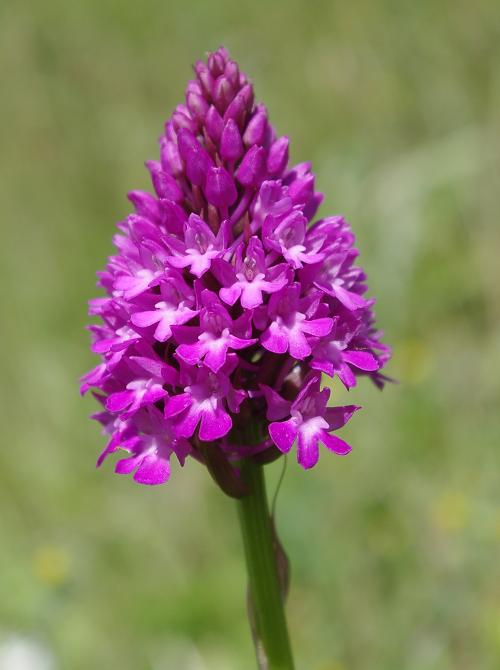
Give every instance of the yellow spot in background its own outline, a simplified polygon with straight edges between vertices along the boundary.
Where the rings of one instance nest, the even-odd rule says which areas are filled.
[[[448,492],[439,497],[435,502],[432,512],[433,519],[435,524],[440,531],[451,533],[460,531],[468,524],[470,516],[470,504],[466,497],[460,492]]]
[[[33,569],[36,576],[42,583],[51,586],[58,586],[64,583],[67,579],[69,572],[69,558],[68,554],[65,550],[53,545],[45,545],[38,548],[33,557]]]
[[[394,349],[394,365],[398,367],[394,375],[400,378],[401,381],[413,384],[419,384],[425,381],[429,376],[432,371],[433,366],[432,353],[426,342],[422,340],[410,338],[399,343]]]

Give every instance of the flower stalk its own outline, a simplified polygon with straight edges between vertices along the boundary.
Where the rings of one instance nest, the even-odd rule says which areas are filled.
[[[248,577],[249,613],[251,621],[258,663],[260,670],[293,670],[294,665],[284,609],[285,592],[279,572],[277,544],[268,505],[263,467],[247,458],[242,464],[241,475],[250,493],[237,501],[238,513],[244,548]]]

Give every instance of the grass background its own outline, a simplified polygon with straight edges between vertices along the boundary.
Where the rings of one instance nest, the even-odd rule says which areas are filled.
[[[0,5],[0,119],[1,285],[0,646],[17,634],[44,645],[54,659],[50,667],[67,670],[247,670],[255,667],[244,605],[245,577],[233,503],[222,496],[195,462],[176,472],[166,487],[149,489],[112,474],[111,465],[95,472],[94,460],[103,443],[98,427],[87,419],[95,404],[78,396],[76,378],[95,363],[88,350],[86,300],[95,294],[95,271],[104,265],[116,221],[128,212],[125,191],[149,185],[142,161],[155,156],[162,123],[182,97],[192,61],[223,42],[252,77],[258,99],[265,101],[278,132],[291,136],[293,160],[313,160],[319,188],[327,194],[322,213],[344,213],[353,224],[377,304],[378,319],[396,353],[388,371],[402,382],[380,393],[363,383],[350,396],[365,408],[343,433],[355,447],[346,460],[324,454],[315,471],[303,473],[291,459],[278,502],[278,526],[294,570],[288,612],[299,670],[493,670],[500,667],[500,525],[498,459],[500,439],[500,309],[498,197],[500,169],[500,9],[496,0],[312,2],[208,2],[1,0]],[[279,475],[279,466],[268,467],[271,491]],[[343,403],[346,394],[335,386],[335,399]]]

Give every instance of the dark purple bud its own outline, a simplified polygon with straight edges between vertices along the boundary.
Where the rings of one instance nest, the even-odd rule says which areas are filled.
[[[234,61],[229,61],[226,65],[224,73],[226,77],[229,81],[233,87],[235,89],[239,87],[239,69],[237,63]]]
[[[230,56],[228,50],[222,45],[217,49],[217,53],[219,53],[223,58],[225,63],[227,62]]]
[[[325,196],[321,193],[315,193],[309,200],[304,207],[303,212],[305,217],[310,221],[315,215]]]
[[[274,142],[270,147],[267,162],[267,170],[270,175],[275,176],[281,175],[288,162],[289,139],[285,135]]]
[[[161,221],[165,226],[169,232],[178,235],[182,234],[185,221],[186,221],[186,214],[183,208],[174,202],[166,199],[161,199],[159,202],[160,215]]]
[[[192,133],[187,130],[179,130],[178,137],[179,152],[185,164],[187,177],[192,183],[199,186],[203,184],[205,179],[206,173],[213,163],[210,157],[207,153],[201,146]]]
[[[225,60],[222,54],[218,52],[210,54],[208,61],[208,67],[211,73],[214,78],[218,77],[224,72],[225,64]]]
[[[213,141],[217,143],[220,141],[222,132],[224,125],[222,118],[216,109],[213,105],[208,108],[205,120],[205,127],[209,136]]]
[[[184,198],[181,190],[175,179],[166,172],[161,169],[161,164],[156,161],[146,161],[145,164],[151,175],[153,186],[159,198],[165,198],[175,202],[179,202]]]
[[[187,106],[193,117],[200,122],[204,121],[209,107],[208,103],[202,95],[193,91],[189,91],[186,96]]]
[[[293,204],[301,204],[305,203],[313,196],[314,190],[314,176],[310,174],[298,178],[290,184],[288,194],[292,200]]]
[[[283,190],[280,181],[269,180],[263,182],[259,191],[259,207],[268,212],[282,197]],[[288,209],[292,208],[291,200],[288,200]],[[280,211],[279,214],[284,213]]]
[[[135,190],[128,193],[127,196],[130,201],[134,206],[136,213],[152,221],[157,221],[159,216],[159,209],[157,200],[150,194],[139,190]]]
[[[214,103],[219,111],[223,113],[233,99],[235,94],[235,90],[227,78],[222,74],[215,82],[213,90],[213,97]]]
[[[223,129],[220,142],[220,154],[223,160],[228,161],[236,161],[242,156],[244,151],[241,136],[237,124],[233,119],[229,119]]]
[[[254,93],[253,88],[251,84],[246,84],[241,90],[240,92],[244,99],[247,110],[250,112],[253,106],[254,98]]]
[[[246,153],[235,175],[238,181],[245,186],[257,186],[262,180],[265,164],[265,152],[262,147],[254,145]]]
[[[169,173],[174,177],[180,177],[183,173],[183,164],[177,146],[174,142],[170,141],[163,137],[160,139],[160,153],[161,163],[163,170]]]
[[[253,116],[249,122],[243,136],[243,140],[246,146],[257,144],[263,145],[268,123],[266,112],[259,112]]]
[[[203,93],[205,97],[210,98],[212,93],[212,89],[214,81],[212,76],[206,64],[201,61],[197,61],[194,67],[195,73],[196,73],[202,89]]]
[[[213,167],[208,170],[204,191],[208,202],[218,207],[227,207],[233,204],[237,197],[237,190],[232,178],[224,168],[220,167]]]
[[[182,129],[178,132],[177,139],[180,157],[186,162],[187,157],[190,152],[195,152],[202,148],[201,147],[194,134],[188,130]]]
[[[213,163],[209,155],[202,149],[199,150],[201,151],[190,153],[186,161],[186,173],[188,178],[194,185],[201,186],[205,180],[207,172]]]
[[[203,95],[203,92],[199,83],[197,80],[190,80],[186,89],[186,95],[189,93],[195,93],[199,95]]]
[[[244,124],[247,114],[251,111],[253,103],[253,88],[249,85],[245,85],[239,92],[227,108],[224,114],[224,120],[234,119],[240,128],[243,129]]]
[[[172,116],[172,120],[175,130],[186,129],[195,132],[196,130],[196,124],[191,117],[179,111],[175,111]]]
[[[165,137],[170,141],[176,142],[177,140],[177,136],[176,131],[171,121],[172,120],[170,120],[165,123]]]

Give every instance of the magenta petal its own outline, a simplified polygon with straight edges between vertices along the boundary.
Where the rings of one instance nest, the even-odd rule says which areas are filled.
[[[232,424],[231,418],[224,410],[217,406],[213,411],[203,411],[201,418],[201,421],[199,433],[200,439],[204,441],[212,441],[223,437],[231,430]]]
[[[297,436],[297,429],[295,419],[289,419],[288,421],[271,423],[269,426],[269,433],[271,438],[280,451],[286,453],[290,451]]]
[[[379,367],[379,363],[375,356],[369,352],[365,351],[343,351],[343,357],[344,361],[364,371],[376,371]]]
[[[247,347],[253,344],[258,341],[256,338],[250,339],[244,339],[231,335],[229,335],[228,339],[228,343],[231,349],[235,350],[239,350]]]
[[[131,322],[135,325],[141,327],[147,327],[161,320],[161,312],[158,310],[151,311],[137,312],[131,315]]]
[[[360,406],[352,405],[345,406],[331,407],[326,409],[325,418],[329,425],[329,430],[337,430],[346,424],[351,418],[355,412],[362,408],[358,407]]]
[[[261,343],[265,348],[274,353],[282,354],[286,352],[288,348],[288,339],[286,333],[277,326],[274,322],[261,336]]]
[[[262,293],[262,283],[246,283],[242,285],[241,296],[241,302],[242,306],[246,309],[253,309],[257,307],[262,304],[263,300]]]
[[[238,413],[240,406],[243,401],[247,396],[247,392],[241,389],[232,389],[228,395],[226,399],[229,410],[234,413]]]
[[[317,337],[322,337],[328,335],[331,331],[333,327],[333,319],[329,318],[319,318],[308,321],[304,321],[301,325],[301,330],[307,333]]]
[[[325,359],[313,359],[310,364],[313,369],[322,371],[329,376],[333,377],[335,373],[335,367],[332,362]]]
[[[278,421],[288,415],[289,415],[290,411],[291,402],[283,398],[273,389],[266,385],[262,384],[260,386],[267,403],[267,407],[266,418],[270,421]]]
[[[353,388],[357,383],[356,377],[350,366],[345,363],[341,363],[336,371],[339,378],[347,389]]]
[[[311,348],[306,338],[300,330],[296,329],[289,333],[289,343],[290,355],[298,360],[302,360],[309,356],[311,352]]]
[[[350,445],[336,436],[332,435],[325,431],[322,431],[321,436],[321,440],[329,450],[339,455],[345,455],[349,453],[352,449]]]
[[[187,393],[183,393],[178,395],[172,396],[167,399],[165,403],[164,414],[165,418],[176,416],[189,407],[193,403],[191,396]]]
[[[177,256],[169,256],[168,259],[170,265],[176,268],[184,268],[188,266],[192,262],[190,257],[186,256],[187,257]]]
[[[169,318],[164,318],[164,317],[159,320],[157,328],[155,330],[154,336],[157,341],[161,342],[165,342],[170,338],[172,333],[171,329],[172,321],[175,319]]]
[[[122,392],[118,392],[113,394],[107,398],[105,406],[111,412],[119,412],[125,409],[132,403],[134,395],[132,391],[124,391]]]
[[[207,343],[206,352],[204,360],[205,365],[212,371],[216,373],[222,368],[226,361],[228,347],[228,343],[224,339],[220,339]]]
[[[193,435],[199,422],[201,414],[201,410],[198,404],[193,403],[187,410],[177,416],[174,420],[174,432],[178,437],[189,438]]]
[[[171,384],[176,384],[178,377],[178,373],[176,369],[163,362],[160,358],[156,358],[145,356],[130,356],[130,361],[135,369],[137,369],[140,374],[148,373],[150,376]]]
[[[118,461],[115,466],[115,473],[120,474],[129,474],[134,471],[143,456],[140,454],[138,455],[125,458]]]
[[[320,433],[316,431],[309,433],[304,430],[299,430],[298,439],[297,459],[300,465],[305,469],[309,469],[313,467],[317,464],[319,457],[319,448],[318,444],[320,436]]]
[[[203,343],[198,342],[191,344],[182,344],[176,348],[176,352],[179,357],[183,360],[190,365],[195,365],[200,361],[202,356],[205,349]]]
[[[365,299],[361,296],[355,293],[349,291],[335,284],[332,288],[332,294],[335,295],[342,304],[350,310],[354,310],[359,309],[365,307],[367,303]]]
[[[144,395],[142,404],[153,404],[167,395],[167,393],[160,385],[155,385],[146,391]]]
[[[232,286],[220,289],[219,294],[221,299],[226,303],[232,306],[237,301],[241,294],[242,290],[240,284],[235,284]]]
[[[146,485],[157,485],[165,483],[169,479],[170,473],[170,466],[168,460],[152,454],[145,457],[138,467],[133,479],[138,483]]]

